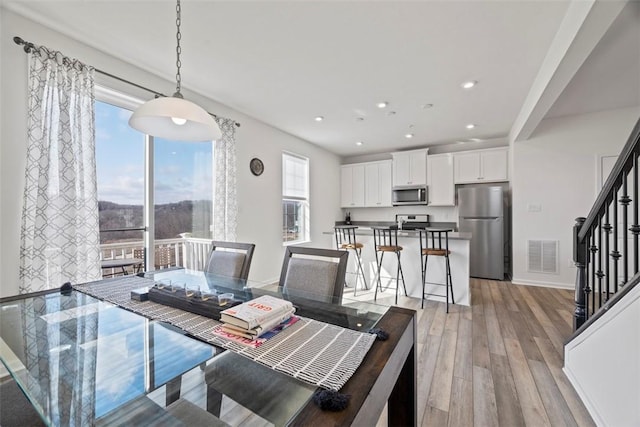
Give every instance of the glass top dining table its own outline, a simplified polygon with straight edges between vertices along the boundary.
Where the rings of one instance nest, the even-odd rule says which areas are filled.
[[[0,300],[0,359],[47,425],[57,425],[285,425],[291,422],[306,405],[317,388],[234,353],[195,339],[174,326],[144,317],[76,290],[63,293],[59,291]],[[276,287],[260,283],[226,278],[205,273],[178,269],[145,274],[156,282],[195,289],[200,292],[233,293],[236,299],[251,299],[257,295],[271,294],[293,301],[300,315],[351,329],[366,330],[377,325],[390,307],[357,300],[346,294],[338,301],[301,291],[283,292]]]

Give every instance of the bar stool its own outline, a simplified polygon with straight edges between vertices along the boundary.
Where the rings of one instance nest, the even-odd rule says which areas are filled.
[[[339,250],[353,250],[357,261],[356,276],[356,282],[354,288],[354,296],[356,296],[358,281],[361,273],[365,291],[369,289],[367,284],[364,270],[362,264],[361,252],[364,245],[361,243],[357,242],[356,233],[357,226],[349,225],[343,225],[341,226],[335,226],[334,229],[336,244],[336,248]]]
[[[446,298],[446,312],[449,313],[449,291],[451,294],[451,302],[455,305],[452,283],[451,271],[449,258],[450,252],[448,244],[448,233],[453,231],[452,229],[440,228],[427,228],[419,230],[420,236],[420,245],[422,277],[422,295],[421,308],[424,308],[424,303],[425,295],[430,295],[444,297]],[[443,257],[445,261],[445,283],[438,283],[426,282],[426,272],[429,255]],[[446,290],[445,295],[429,293],[425,293],[425,288],[427,283],[433,285],[444,286]]]
[[[395,302],[397,305],[398,297],[399,280],[401,277],[404,290],[406,296],[407,294],[405,281],[401,265],[401,252],[403,248],[397,244],[397,228],[393,227],[372,227],[374,238],[374,246],[376,258],[377,272],[377,283],[374,298],[376,301],[378,289],[382,292],[381,273],[383,258],[385,253],[395,253],[397,257],[397,270],[396,277]]]

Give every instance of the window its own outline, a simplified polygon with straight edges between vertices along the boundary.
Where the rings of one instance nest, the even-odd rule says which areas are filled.
[[[155,235],[156,243],[163,243],[171,244],[171,239],[176,239],[187,232],[190,238],[212,239],[212,214],[214,191],[213,162],[213,145],[212,141],[204,142],[181,142],[154,138],[154,167]]]
[[[303,157],[288,153],[283,153],[282,162],[283,190],[283,240],[284,244],[300,243],[309,240],[309,186],[308,159]]]

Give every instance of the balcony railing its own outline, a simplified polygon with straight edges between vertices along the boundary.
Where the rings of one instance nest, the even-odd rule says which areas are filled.
[[[211,248],[211,240],[199,238],[186,237],[182,238],[157,240],[154,245],[155,261],[153,266],[147,266],[147,270],[168,268],[178,266],[195,270],[204,270]],[[103,244],[101,246],[101,255],[103,260],[134,258],[144,258],[144,249],[143,240],[138,241],[133,241]],[[112,269],[103,269],[103,276],[111,276],[124,274],[122,268],[114,268]],[[133,267],[126,267],[126,271],[130,274],[135,272]]]

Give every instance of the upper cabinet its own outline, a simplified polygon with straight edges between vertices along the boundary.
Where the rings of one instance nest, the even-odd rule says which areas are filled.
[[[454,166],[453,155],[449,153],[447,154],[429,155],[427,160],[428,186],[428,206],[455,206]]]
[[[393,186],[406,186],[427,185],[427,149],[392,153],[393,161]]]
[[[365,166],[361,164],[353,164],[351,165],[343,165],[341,168],[341,207],[363,207],[365,202]]]
[[[392,189],[392,163],[390,159],[385,161],[366,163],[365,166],[365,206],[370,207],[387,207],[392,206],[392,199],[391,195]]]
[[[388,207],[392,206],[391,199],[392,177],[392,167],[391,160],[345,165],[341,166],[341,207],[349,208],[362,207]]]
[[[455,184],[508,181],[508,147],[500,148],[454,153],[454,174]]]

